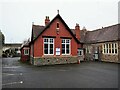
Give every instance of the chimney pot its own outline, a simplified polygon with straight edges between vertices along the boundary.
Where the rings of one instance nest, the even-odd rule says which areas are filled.
[[[50,16],[46,16],[45,21],[45,25],[46,25],[50,22],[49,17]]]
[[[80,39],[80,27],[78,23],[76,23],[75,30],[76,37],[79,41]]]

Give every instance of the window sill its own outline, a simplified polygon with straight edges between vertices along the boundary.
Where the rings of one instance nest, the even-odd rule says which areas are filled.
[[[105,55],[118,55],[118,53],[116,54],[110,54],[102,53]]]
[[[30,54],[25,54],[23,55],[28,56]]]

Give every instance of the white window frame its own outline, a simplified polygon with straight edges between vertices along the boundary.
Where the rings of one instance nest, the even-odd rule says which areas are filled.
[[[114,43],[114,54],[119,54],[118,53],[118,44],[116,43]],[[117,48],[117,53],[115,51]],[[115,46],[116,44],[116,48]]]
[[[84,56],[83,55],[83,50],[82,49],[78,49],[78,56]],[[81,51],[81,55],[80,54]]]
[[[24,55],[29,55],[29,48],[24,48]],[[26,50],[28,50],[28,53],[26,53]]]
[[[44,38],[43,41],[43,49],[44,55],[54,55],[54,42],[54,38],[48,38]],[[45,54],[44,50],[45,48],[44,49],[44,44],[48,44],[48,54]],[[53,54],[50,54],[50,44],[53,44]],[[45,40],[46,39],[48,39],[48,42],[44,42]],[[53,42],[50,42],[50,39],[52,39],[53,41]]]
[[[112,46],[113,45],[109,44],[109,54],[112,54]],[[111,51],[111,52],[110,53],[110,51]]]
[[[118,54],[118,43],[105,43],[107,44],[103,44],[103,54],[112,54],[113,55],[114,53],[114,55],[117,54]],[[115,53],[115,51],[117,48],[117,53]],[[108,44],[108,48],[107,50],[107,46]],[[111,53],[110,52],[109,50],[111,50]],[[110,45],[111,48],[109,48]],[[108,49],[108,53],[107,51]],[[116,46],[116,47],[115,48],[115,46]]]
[[[65,54],[62,53],[62,49],[61,50],[62,55],[69,55],[71,54],[71,40],[69,39],[61,39],[66,41],[63,43],[62,41],[62,44],[65,44]],[[69,44],[69,53],[67,54],[66,49],[66,45]],[[69,40],[69,43],[67,43],[67,40]],[[62,48],[62,46],[60,47]]]

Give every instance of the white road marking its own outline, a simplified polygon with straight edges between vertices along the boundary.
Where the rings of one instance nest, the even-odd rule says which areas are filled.
[[[15,75],[24,75],[22,73],[16,74],[7,73],[3,73],[1,74],[9,76],[10,74],[10,76]]]
[[[60,71],[69,71],[67,70],[61,70],[63,69],[59,70]]]
[[[2,68],[18,68],[22,66],[10,66],[12,67],[8,66],[6,66]]]
[[[21,72],[20,75],[23,75]]]
[[[18,84],[20,83],[21,84],[24,82],[22,81],[18,82],[14,82],[3,84],[1,85],[7,85]]]

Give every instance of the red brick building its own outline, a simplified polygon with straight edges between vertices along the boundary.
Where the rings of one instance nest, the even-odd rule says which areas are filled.
[[[29,42],[26,42],[25,45],[24,43],[20,49],[21,53],[21,61],[24,62],[29,61],[30,57],[30,51]]]
[[[79,24],[76,24],[75,29],[70,29],[68,26],[59,14],[57,14],[50,22],[50,20],[48,16],[46,16],[45,21],[45,26],[33,25],[32,28],[32,32],[31,41],[29,45],[30,45],[30,53],[28,59],[30,59],[30,63],[34,65],[41,65],[58,64],[76,63],[78,63],[78,62],[80,58],[78,58],[78,51],[81,55],[82,49],[82,44],[80,42],[80,28]],[[79,51],[78,50],[79,48]]]
[[[45,26],[36,25],[32,25],[32,30],[31,41],[28,46],[24,45],[21,50],[22,55],[21,56],[21,60],[23,61],[30,60],[30,63],[34,65],[45,65],[58,64],[77,63],[80,61],[78,60],[93,61],[95,60],[100,61],[115,62],[120,63],[120,34],[120,29],[119,31],[120,24],[118,24],[110,26],[95,30],[91,31],[88,31],[88,30],[84,28],[81,30],[79,24],[76,24],[75,29],[70,29],[68,26],[59,14],[57,14],[50,22],[50,20],[48,16],[46,16],[45,21]],[[27,52],[30,54],[25,55],[24,51],[25,52]],[[27,49],[28,51],[25,50]]]

